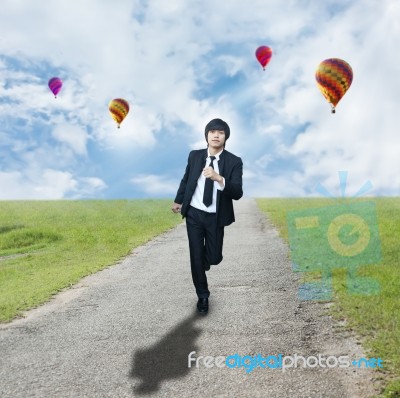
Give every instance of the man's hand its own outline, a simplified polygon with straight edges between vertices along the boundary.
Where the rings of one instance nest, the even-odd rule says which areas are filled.
[[[203,175],[207,178],[211,178],[211,180],[221,183],[223,182],[223,178],[217,173],[215,171],[212,167],[205,167],[203,170]]]
[[[217,181],[221,187],[222,188],[224,188],[224,180],[222,176],[215,172],[215,171],[212,167],[208,166],[210,167],[205,167],[203,170],[203,175],[207,178],[209,178],[214,181]]]
[[[172,212],[176,213],[180,213],[182,206],[183,205],[174,202],[171,209],[172,211]]]

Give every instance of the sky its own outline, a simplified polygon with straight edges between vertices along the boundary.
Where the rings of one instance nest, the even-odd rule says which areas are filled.
[[[205,148],[204,127],[212,118],[221,118],[229,124],[231,133],[225,149],[241,157],[244,164],[243,184],[246,197],[296,197],[321,196],[321,185],[335,197],[341,194],[339,172],[347,171],[346,196],[354,196],[368,180],[372,186],[366,196],[400,196],[400,125],[399,92],[400,0],[239,0],[88,0],[82,1],[2,0],[0,15],[0,200],[174,198],[191,150]],[[352,65],[353,83],[339,103],[335,115],[316,85],[315,72],[319,63],[328,58],[340,58]],[[108,104],[115,97],[129,101],[130,111],[118,130],[108,111]],[[273,54],[265,72],[257,61],[254,51],[261,45],[271,46]],[[54,75],[62,79],[63,87],[56,100],[46,84]]]

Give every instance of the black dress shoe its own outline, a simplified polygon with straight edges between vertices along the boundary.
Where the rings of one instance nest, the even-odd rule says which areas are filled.
[[[197,305],[198,312],[201,313],[206,314],[208,311],[208,298],[199,298]]]

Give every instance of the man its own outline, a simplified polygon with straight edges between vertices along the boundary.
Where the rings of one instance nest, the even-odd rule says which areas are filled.
[[[225,144],[230,135],[230,129],[227,123],[220,119],[213,119],[205,126],[205,137],[208,145],[208,149],[194,150],[190,152],[187,166],[172,207],[174,213],[181,212],[182,217],[186,217],[186,222],[189,245],[192,278],[198,298],[197,308],[200,313],[204,314],[208,313],[208,299],[210,295],[205,271],[209,270],[211,265],[219,264],[223,260],[222,252],[224,232],[224,227],[235,221],[232,199],[237,200],[243,196],[242,184],[243,164],[240,158],[225,150]]]

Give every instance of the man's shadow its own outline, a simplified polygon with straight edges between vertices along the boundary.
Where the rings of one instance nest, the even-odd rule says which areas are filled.
[[[191,369],[188,366],[188,356],[191,351],[200,351],[196,345],[196,341],[202,331],[194,325],[199,316],[197,312],[185,320],[177,325],[157,343],[151,347],[138,349],[134,354],[130,373],[129,377],[140,379],[140,384],[136,384],[133,389],[135,394],[143,395],[152,393],[160,389],[161,381],[180,378],[188,374]]]

